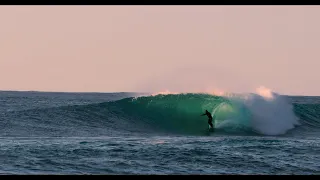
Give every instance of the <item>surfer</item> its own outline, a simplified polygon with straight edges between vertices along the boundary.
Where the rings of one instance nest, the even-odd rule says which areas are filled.
[[[200,116],[202,116],[206,115],[209,119],[208,118],[208,123],[210,126],[212,130],[213,128],[213,124],[212,123],[213,119],[211,113],[209,113],[206,109],[206,112],[205,113]]]

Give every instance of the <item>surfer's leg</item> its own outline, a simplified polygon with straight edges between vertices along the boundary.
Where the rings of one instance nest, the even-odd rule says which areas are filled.
[[[212,122],[208,122],[211,128],[213,128],[213,126]]]

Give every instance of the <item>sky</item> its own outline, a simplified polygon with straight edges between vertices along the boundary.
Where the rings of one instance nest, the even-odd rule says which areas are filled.
[[[0,6],[0,90],[45,91],[86,92],[154,92],[166,90],[173,91],[200,91],[210,89],[219,89],[230,92],[251,92],[261,85],[281,94],[294,95],[320,95],[319,71],[320,63],[320,23],[320,6],[158,6],[101,6]]]

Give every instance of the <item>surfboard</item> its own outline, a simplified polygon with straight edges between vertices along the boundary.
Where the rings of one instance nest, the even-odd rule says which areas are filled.
[[[209,136],[213,134],[214,134],[214,130],[215,129],[211,128],[204,131],[204,133],[205,135]]]
[[[214,126],[212,129],[210,125],[209,124],[208,131],[210,132],[214,132]]]

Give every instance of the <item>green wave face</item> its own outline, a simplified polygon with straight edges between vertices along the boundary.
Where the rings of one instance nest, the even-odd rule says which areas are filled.
[[[235,101],[231,101],[227,98],[205,94],[179,94],[177,95],[161,95],[144,97],[134,98],[128,98],[114,102],[126,114],[145,122],[151,125],[155,128],[170,132],[186,134],[203,134],[208,128],[208,116],[199,116],[207,110],[212,113],[214,120],[215,127],[229,131],[243,127],[250,126],[249,115],[244,107],[240,102]]]

